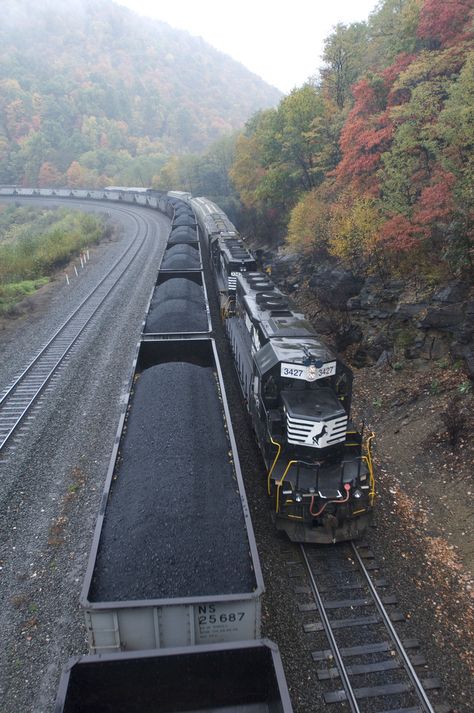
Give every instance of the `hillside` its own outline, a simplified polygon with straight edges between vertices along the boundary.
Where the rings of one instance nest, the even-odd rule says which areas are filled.
[[[142,18],[108,0],[73,0],[67,4],[54,0],[46,0],[38,5],[22,0],[3,0],[0,32],[0,182],[47,185],[97,183],[112,179],[131,184],[148,183],[169,154],[201,150],[221,135],[237,129],[258,109],[274,106],[281,97],[280,92],[230,58],[214,49],[202,40],[162,23]]]

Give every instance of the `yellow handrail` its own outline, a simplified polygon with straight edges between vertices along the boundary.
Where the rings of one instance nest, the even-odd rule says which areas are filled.
[[[271,467],[268,473],[267,480],[267,490],[269,496],[271,492],[270,483],[271,475],[277,462],[281,452],[281,444],[273,440],[273,439],[270,435],[270,439],[273,445],[277,446],[278,450]]]
[[[367,439],[366,444],[366,449],[367,455],[363,457],[366,461],[368,466],[370,482],[371,489],[369,494],[370,498],[370,503],[372,506],[375,496],[375,480],[373,472],[373,464],[371,450],[371,441],[375,438],[375,434],[373,431]]]
[[[282,476],[279,481],[276,482],[277,487],[276,494],[276,513],[280,512],[279,511],[279,496],[281,487],[286,476],[289,470],[292,465],[298,463],[298,461],[296,460],[292,460],[290,461],[289,461],[285,470]]]

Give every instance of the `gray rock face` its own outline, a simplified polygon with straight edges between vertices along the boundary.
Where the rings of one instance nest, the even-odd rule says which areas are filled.
[[[394,316],[401,321],[409,321],[413,319],[418,317],[427,307],[426,303],[399,303],[395,309]]]
[[[353,273],[340,269],[334,268],[319,271],[313,276],[309,282],[309,286],[316,294],[320,302],[325,305],[343,309],[346,305],[348,299],[356,295],[360,292],[363,282],[363,278],[357,278]]]
[[[422,329],[428,329],[432,328],[444,331],[452,331],[464,321],[464,308],[462,304],[450,304],[446,306],[429,306],[425,316],[420,320],[419,324]]]
[[[437,290],[427,299],[425,290],[418,303],[413,294],[414,285],[407,285],[403,279],[383,281],[378,277],[370,276],[365,279],[359,278],[351,272],[326,264],[315,271],[308,283],[323,308],[323,314],[318,315],[317,328],[320,333],[330,335],[334,338],[336,347],[341,350],[354,343],[359,345],[354,357],[356,366],[364,366],[377,363],[384,351],[390,354],[400,348],[406,359],[419,359],[434,360],[447,357],[462,358],[471,364],[474,360],[474,296],[469,281],[456,280]],[[330,326],[326,328],[324,308],[329,308],[329,316],[334,309],[350,315],[351,330],[355,326],[362,334],[355,339],[356,331],[346,335],[347,327],[336,332],[333,318],[329,317]],[[308,268],[301,264],[293,280],[287,279],[285,288],[308,275]],[[385,338],[379,342],[376,338],[382,332]]]
[[[466,298],[468,290],[468,283],[456,282],[446,286],[434,294],[432,297],[432,302],[446,303],[450,304],[463,301]]]
[[[472,348],[467,349],[464,355],[468,369],[469,373],[471,379],[474,379],[474,346],[470,347]]]

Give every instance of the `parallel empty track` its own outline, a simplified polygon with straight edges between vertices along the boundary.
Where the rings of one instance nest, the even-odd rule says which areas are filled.
[[[148,223],[140,218],[140,222],[132,211],[122,210],[132,217],[136,224],[136,236],[99,282],[36,355],[0,397],[0,455],[30,411],[58,368],[102,304],[137,256],[144,244],[148,234]]]
[[[321,634],[326,635],[330,647],[312,651],[312,657],[318,667],[317,674],[319,680],[339,684],[338,688],[324,692],[324,699],[327,704],[342,703],[346,711],[348,705],[351,713],[447,713],[450,707],[431,703],[427,694],[428,690],[435,692],[441,687],[439,681],[427,673],[425,658],[417,652],[418,642],[412,639],[400,640],[392,622],[405,620],[403,615],[395,609],[396,598],[389,594],[379,594],[379,590],[386,590],[387,582],[377,574],[378,569],[369,550],[353,544],[336,545],[331,551],[302,545],[301,552],[309,585],[298,587],[297,591],[306,597],[298,606],[306,619],[304,631],[316,637],[319,643]],[[372,580],[369,571],[375,572],[378,579]],[[315,620],[314,613],[318,613],[320,620]]]

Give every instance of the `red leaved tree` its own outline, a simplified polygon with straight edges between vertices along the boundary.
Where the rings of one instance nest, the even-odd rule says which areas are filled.
[[[393,131],[393,127],[386,109],[387,89],[383,78],[379,75],[373,75],[358,82],[353,88],[355,103],[353,108],[349,114],[341,134],[340,143],[342,158],[334,172],[337,179],[341,184],[353,184],[354,189],[370,196],[377,195],[379,188],[376,172],[380,166],[380,161],[382,153],[388,150]]]
[[[421,9],[417,35],[422,39],[427,40],[442,47],[448,46],[472,34],[472,27],[473,7],[472,0],[425,0]]]

